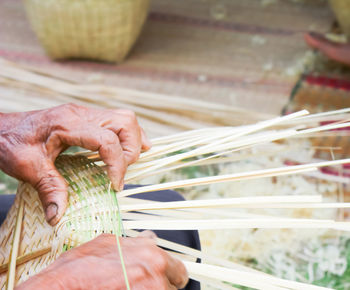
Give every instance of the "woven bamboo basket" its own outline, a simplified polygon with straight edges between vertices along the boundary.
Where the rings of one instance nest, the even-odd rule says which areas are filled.
[[[330,3],[339,23],[344,33],[348,38],[350,41],[350,1],[346,0],[330,0]]]
[[[41,203],[35,190],[29,184],[23,184],[19,186],[15,202],[1,228],[0,237],[0,264],[4,266],[9,263],[12,246],[8,241],[14,240],[16,218],[21,206],[23,210],[23,220],[20,235],[20,243],[17,256],[16,283],[20,283],[47,267],[51,263],[63,252],[88,240],[104,232],[118,232],[118,221],[115,213],[116,207],[115,194],[108,190],[108,179],[102,169],[83,157],[62,156],[57,160],[56,165],[69,184],[69,207],[62,221],[55,227],[49,226],[45,219]],[[1,267],[0,272],[0,289],[4,288],[7,278],[7,267]],[[93,209],[94,204],[92,196],[98,201],[98,209]],[[89,206],[89,214],[83,210],[84,206]],[[79,223],[79,235],[75,233]]]
[[[125,58],[137,39],[148,14],[149,0],[77,0],[73,1],[67,0],[24,0],[27,14],[33,29],[49,56],[54,59],[77,58],[98,60],[110,62],[120,62]]]

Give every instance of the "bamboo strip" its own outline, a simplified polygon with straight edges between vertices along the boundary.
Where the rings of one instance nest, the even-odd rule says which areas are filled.
[[[146,109],[144,110],[156,109],[155,115],[161,111],[166,111],[170,114],[178,113],[185,118],[189,117],[193,120],[198,119],[204,120],[210,123],[217,123],[219,122],[228,124],[234,122],[241,122],[242,118],[237,117],[239,114],[244,115],[246,119],[251,118],[255,121],[258,120],[258,114],[249,112],[244,110],[232,107],[209,103],[197,100],[190,100],[186,98],[172,97],[167,96],[167,103],[161,101],[164,97],[163,95],[148,93],[127,89],[116,88],[104,86],[89,85],[89,84],[80,85],[65,81],[45,75],[23,70],[18,66],[9,64],[3,61],[3,69],[0,73],[4,77],[44,88],[64,94],[69,95],[87,102],[104,102],[110,105],[117,100],[128,106],[132,106]],[[95,101],[94,97],[98,91],[100,97],[99,101]],[[213,114],[213,108],[221,114]],[[172,125],[176,126],[176,122],[172,121]],[[152,114],[148,114],[148,117],[152,118]]]
[[[156,230],[201,230],[224,229],[251,229],[255,228],[270,229],[295,228],[296,229],[332,229],[346,231],[350,231],[350,222],[338,222],[330,220],[300,219],[264,219],[251,219],[212,219],[190,220],[163,220],[131,221],[124,221],[125,229]]]
[[[193,280],[200,281],[201,285],[205,284],[206,285],[210,286],[211,288],[214,287],[214,289],[225,290],[242,290],[229,284],[225,283],[212,279],[210,279],[204,276],[198,275],[191,273],[191,276]],[[204,288],[203,286],[202,288]]]
[[[120,206],[121,211],[138,211],[142,210],[165,209],[172,209],[195,208],[201,208],[208,207],[212,208],[223,207],[230,207],[254,204],[263,204],[263,205],[275,203],[313,203],[322,202],[322,196],[313,196],[315,195],[308,196],[254,196],[248,197],[228,198],[220,199],[198,200],[185,201],[165,202],[159,202],[145,203],[129,205],[124,204]]]
[[[195,279],[195,277],[201,277],[203,276],[209,278],[218,280],[224,282],[247,287],[251,287],[255,289],[268,290],[266,289],[273,290],[286,290],[287,288],[275,286],[268,282],[257,280],[256,277],[246,276],[244,272],[242,273],[238,271],[221,267],[215,266],[208,268],[206,264],[190,263],[192,262],[183,261],[184,264],[188,272],[190,278]],[[195,275],[191,276],[193,272]]]
[[[16,264],[18,253],[20,242],[20,238],[22,227],[23,216],[24,208],[24,201],[25,200],[21,199],[19,205],[15,226],[14,230],[13,239],[8,267],[8,271],[6,289],[9,290],[13,290],[15,285]]]
[[[271,169],[253,171],[244,173],[236,174],[231,174],[198,178],[191,179],[180,181],[170,182],[157,185],[153,185],[147,186],[131,189],[125,190],[119,193],[120,196],[128,196],[139,193],[143,192],[147,192],[184,187],[199,185],[210,184],[221,182],[244,180],[259,178],[263,177],[280,176],[280,175],[302,173],[315,170],[319,167],[323,167],[344,164],[350,163],[350,159],[341,159],[343,160],[327,161],[323,162],[300,165],[283,167]]]
[[[269,142],[284,138],[289,137],[295,134],[295,131],[287,130],[289,131],[284,132],[279,135],[273,134],[266,134],[263,136],[246,138],[236,142],[223,144],[221,146],[215,147],[210,148],[206,145],[190,151],[172,156],[147,162],[147,166],[139,166],[144,168],[144,170],[139,170],[134,173],[128,173],[125,178],[127,182],[132,181],[138,178],[158,173],[163,170],[154,171],[157,169],[167,166],[171,164],[178,164],[178,162],[184,159],[191,158],[206,154],[211,154],[215,151],[229,150],[231,151],[226,151],[207,157],[198,160],[207,160],[226,154],[245,149],[262,142]],[[168,168],[183,167],[183,162],[180,166],[173,166]],[[192,161],[192,165],[193,164],[198,161]]]
[[[258,275],[242,271],[238,271],[234,269],[229,269],[222,267],[210,265],[189,262],[183,261],[191,277],[191,273],[198,275],[226,282],[253,288],[265,290],[268,289],[274,290],[289,289],[285,287],[276,286],[267,275]],[[303,285],[305,286],[300,286],[299,290],[330,290],[332,289],[323,287],[310,285]]]
[[[17,258],[16,263],[17,266],[19,266],[33,259],[35,259],[48,253],[51,251],[51,247],[47,247],[49,248],[40,249],[34,252],[27,254],[21,256]],[[8,270],[9,263],[6,263],[0,266],[0,274],[7,272]]]
[[[268,276],[272,282],[278,286],[285,287],[289,289],[296,289],[294,290],[306,289],[320,289],[316,286],[306,284],[299,282],[282,279],[265,273],[233,262],[209,255],[201,251],[172,242],[159,238],[156,239],[158,245],[164,248],[183,253],[194,257],[198,259],[201,259],[220,266],[230,269],[234,269],[238,271],[241,271],[258,275]],[[128,236],[135,237],[139,236],[139,232],[132,230],[127,230]],[[306,288],[307,286],[311,286],[311,288]]]

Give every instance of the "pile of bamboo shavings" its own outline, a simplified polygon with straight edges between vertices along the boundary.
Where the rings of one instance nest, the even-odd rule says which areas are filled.
[[[332,207],[345,208],[350,206],[346,203],[323,203],[321,196],[282,196],[227,200],[218,199],[205,202],[187,201],[176,203],[160,203],[139,200],[131,198],[134,194],[165,189],[182,188],[219,183],[295,174],[303,174],[324,166],[333,166],[350,163],[350,159],[346,159],[260,170],[231,174],[189,179],[125,190],[118,195],[124,221],[124,229],[194,229],[275,228],[303,228],[322,229],[326,228],[349,232],[350,226],[348,222],[323,219],[302,219],[273,216],[256,217],[252,216],[239,216],[234,211],[234,207],[266,207],[270,206],[278,208],[291,207]],[[5,241],[13,239],[19,230],[13,230],[17,214],[21,209],[20,200],[25,200],[24,211],[24,226],[21,234],[27,236],[30,228],[30,238],[20,238],[18,259],[29,256],[34,258],[17,267],[16,281],[21,281],[34,274],[58,256],[63,250],[80,244],[103,232],[115,232],[115,224],[105,220],[106,215],[112,217],[119,214],[113,202],[113,196],[108,195],[106,177],[101,168],[82,157],[63,157],[59,161],[59,169],[70,185],[69,190],[70,195],[69,206],[65,215],[54,229],[43,223],[41,232],[51,244],[51,252],[38,257],[37,253],[46,249],[45,238],[34,229],[36,224],[25,219],[40,217],[35,220],[42,221],[43,215],[41,207],[36,206],[33,213],[33,204],[41,204],[30,185],[20,186],[17,200],[0,232],[0,243],[2,247],[0,254],[1,266],[14,264],[8,259],[11,248]],[[212,129],[204,129],[156,139],[152,150],[143,154],[138,162],[129,169],[127,180],[140,179],[143,174],[152,174],[161,170],[173,170],[173,167],[185,167],[187,162],[194,163],[219,158],[223,158],[233,152],[283,139],[297,137],[350,126],[347,121],[313,128],[312,115],[302,128],[288,125],[292,121],[306,115],[306,110],[297,113],[242,127],[227,127]],[[259,289],[326,289],[318,287],[281,279],[244,268],[240,268],[229,262],[218,263],[196,264],[187,261],[187,256],[185,263],[191,277],[212,285],[221,286],[223,282]],[[224,205],[233,209],[224,216],[217,213],[215,218],[207,218],[206,210],[220,208]],[[97,153],[84,153],[92,160],[99,160]],[[335,111],[332,115],[344,114],[344,111]],[[189,249],[179,251],[188,255]],[[41,248],[33,249],[39,244],[43,244]],[[233,289],[228,283],[225,288]],[[201,256],[196,252],[195,258]],[[38,243],[39,236],[43,241]],[[31,267],[34,262],[37,267]],[[4,282],[4,275],[0,281]]]
[[[0,58],[1,69],[0,74],[0,90],[2,97],[2,110],[9,112],[45,108],[69,102],[73,102],[83,105],[106,108],[121,108],[133,110],[138,116],[141,124],[151,136],[167,135],[171,132],[178,132],[212,126],[240,125],[259,121],[271,117],[271,115],[253,112],[230,106],[187,98],[171,96],[97,84],[82,84],[60,79],[46,73],[41,73],[31,68],[27,68]],[[25,94],[21,94],[21,90],[30,92],[30,98]],[[22,104],[27,104],[28,108],[24,108]],[[17,92],[13,93],[14,88]]]

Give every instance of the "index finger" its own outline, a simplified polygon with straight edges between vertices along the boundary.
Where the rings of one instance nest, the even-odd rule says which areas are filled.
[[[181,261],[169,254],[165,252],[166,255],[168,255],[168,266],[165,273],[170,283],[176,287],[178,289],[184,288],[188,282],[189,279],[186,267],[185,266]]]

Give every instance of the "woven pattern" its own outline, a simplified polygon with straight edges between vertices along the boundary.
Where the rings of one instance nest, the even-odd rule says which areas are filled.
[[[317,113],[350,107],[350,82],[346,80],[338,78],[322,76],[309,75],[302,78],[294,89],[294,93],[285,109],[285,113],[289,113],[297,111],[301,109],[306,109],[312,113]],[[314,146],[321,147],[332,147],[337,148],[333,153],[336,158],[345,158],[350,155],[350,145],[348,135],[343,136],[340,133],[339,135],[320,138],[313,138],[311,139]],[[317,151],[317,158],[328,159],[332,159],[331,152],[326,150],[321,150]],[[329,120],[330,123],[338,120]],[[347,127],[342,131],[347,132]]]
[[[94,59],[111,62],[118,62],[124,59],[136,40],[139,34],[147,16],[149,4],[149,0],[81,0],[77,1],[63,0],[58,1],[54,0],[45,1],[41,0],[26,0],[25,2],[27,13],[33,28],[49,56],[55,59],[74,58]]]
[[[115,193],[108,190],[109,181],[101,168],[90,162],[87,158],[79,156],[60,156],[55,164],[70,186],[68,190],[69,196],[69,207],[59,224],[54,227],[49,226],[45,220],[44,213],[36,191],[28,184],[23,184],[19,186],[15,202],[0,230],[0,264],[3,265],[8,262],[11,249],[15,222],[20,199],[24,199],[24,216],[21,233],[20,244],[17,262],[16,277],[16,282],[20,283],[39,272],[55,260],[63,251],[87,241],[104,232],[119,234]],[[0,274],[0,289],[4,289],[6,282],[6,267]],[[23,256],[29,256],[28,262],[21,264],[18,261]],[[30,257],[40,252],[46,253],[36,258]],[[79,235],[75,233],[79,223]]]

